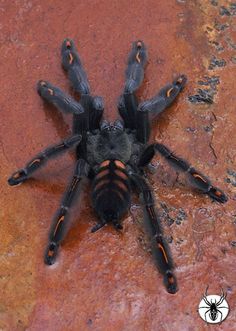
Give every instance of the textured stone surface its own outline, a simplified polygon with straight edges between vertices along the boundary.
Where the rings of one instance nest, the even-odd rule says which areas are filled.
[[[236,221],[236,173],[235,66],[235,7],[229,1],[154,1],[88,1],[2,0],[0,4],[1,78],[1,130],[0,135],[1,169],[0,312],[0,330],[47,330],[51,331],[72,330],[152,331],[173,330],[234,330],[236,321],[235,233]],[[71,133],[71,116],[63,116],[42,102],[35,89],[37,80],[46,79],[72,93],[60,63],[60,44],[65,37],[73,38],[78,46],[93,92],[104,97],[106,106],[105,116],[112,121],[117,117],[116,103],[124,83],[124,70],[131,41],[143,39],[149,50],[149,61],[143,86],[139,92],[141,100],[151,97],[177,74],[185,73],[189,80],[186,88],[175,104],[161,115],[153,128],[153,138],[164,143],[211,178],[213,183],[222,188],[229,197],[228,203],[222,206],[195,192],[159,158],[155,158],[156,173],[150,175],[166,234],[170,242],[180,289],[174,296],[166,292],[148,250],[148,243],[143,231],[141,210],[136,198],[131,214],[124,219],[124,232],[119,234],[109,226],[95,234],[89,232],[97,220],[90,206],[88,185],[82,195],[80,205],[73,208],[73,224],[61,249],[58,261],[53,267],[45,267],[42,258],[52,217],[72,171],[74,158],[72,152],[53,161],[35,175],[33,179],[18,187],[8,187],[6,183],[8,176],[46,146],[60,140]],[[231,313],[221,326],[207,326],[200,318],[196,310],[207,285],[210,293],[219,294],[221,287],[226,291]],[[210,98],[212,103],[204,102],[204,98],[187,98],[199,94]]]

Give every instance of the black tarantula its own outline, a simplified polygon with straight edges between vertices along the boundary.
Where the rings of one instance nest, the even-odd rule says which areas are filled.
[[[139,40],[133,43],[128,59],[128,64],[125,74],[126,79],[123,93],[120,97],[118,107],[119,113],[123,120],[117,120],[112,124],[102,118],[104,109],[102,98],[90,94],[89,84],[74,43],[71,39],[65,39],[61,50],[63,67],[67,71],[74,90],[80,94],[80,102],[75,100],[47,81],[38,81],[38,92],[43,99],[57,107],[60,111],[73,114],[73,135],[59,143],[44,150],[27,163],[25,167],[15,172],[8,180],[9,185],[16,185],[26,180],[49,159],[67,150],[72,147],[76,147],[77,160],[73,177],[63,198],[60,207],[55,216],[49,236],[49,243],[45,255],[45,263],[49,265],[54,264],[59,246],[66,234],[66,225],[69,220],[69,209],[80,187],[82,179],[87,176],[92,181],[92,202],[99,221],[90,231],[94,232],[111,222],[117,230],[122,229],[121,220],[124,214],[128,211],[131,201],[131,190],[135,190],[139,194],[144,207],[145,218],[151,235],[152,247],[159,271],[163,276],[165,285],[169,293],[174,293],[178,290],[176,277],[173,272],[174,267],[167,243],[164,237],[159,218],[155,211],[154,200],[148,184],[143,176],[145,167],[149,164],[156,152],[161,154],[166,160],[180,171],[185,172],[192,180],[195,187],[215,200],[222,203],[227,201],[226,195],[218,188],[214,187],[208,179],[183,159],[178,157],[162,144],[156,143],[149,145],[150,127],[149,114],[156,116],[170,106],[184,87],[187,80],[184,75],[178,76],[172,83],[165,86],[152,99],[139,103],[135,94],[136,90],[140,87],[144,77],[144,69],[147,62],[147,51],[143,42]]]

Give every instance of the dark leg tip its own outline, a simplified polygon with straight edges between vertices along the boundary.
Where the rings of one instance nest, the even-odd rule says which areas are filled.
[[[143,41],[141,40],[136,40],[133,44],[133,48],[138,50],[142,49],[145,49],[145,45]]]
[[[27,179],[27,175],[24,169],[20,170],[19,170],[15,172],[12,176],[8,178],[8,183],[10,186],[14,186],[20,184]]]
[[[182,90],[185,86],[187,82],[187,76],[183,74],[179,76],[174,80],[173,84],[177,85],[178,86],[179,86],[181,92]]]
[[[168,292],[168,293],[173,294],[174,294],[178,291],[178,287],[176,278],[172,272],[171,271],[167,271],[163,278],[164,284]]]
[[[8,184],[11,186],[17,185],[17,184],[14,179],[15,178],[12,177],[8,178]]]
[[[72,50],[70,49],[74,48],[74,43],[72,39],[68,38],[67,38],[63,40],[61,49],[62,51],[62,53],[66,51],[67,50]]]
[[[46,256],[45,256],[44,260],[45,264],[50,266],[54,264],[55,262],[55,260],[50,257]]]
[[[38,80],[37,86],[37,90],[38,94],[42,97],[48,97],[53,96],[55,92],[54,89],[53,85],[48,82],[49,81],[40,80],[39,82]]]
[[[41,93],[43,89],[44,90],[46,87],[47,89],[47,82],[42,80],[40,80],[39,82],[38,80],[37,87],[37,91],[40,96],[43,94]]]
[[[56,243],[52,242],[53,243],[50,243],[47,249],[44,257],[44,261],[46,265],[53,265],[55,263],[58,249],[58,245]]]
[[[228,201],[228,197],[224,194],[224,192],[219,189],[215,187],[211,187],[209,191],[207,193],[211,198],[221,203],[226,203]]]

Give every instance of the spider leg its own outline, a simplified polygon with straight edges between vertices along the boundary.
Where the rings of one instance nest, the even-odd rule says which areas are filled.
[[[54,86],[50,83],[42,80],[38,82],[37,87],[38,92],[41,97],[48,102],[53,104],[56,108],[63,112],[68,113],[79,115],[84,113],[84,110],[82,105],[71,97],[65,93],[60,89],[59,88]]]
[[[81,142],[76,151],[77,157],[86,158],[87,148],[86,150],[87,132],[99,129],[99,124],[103,114],[104,107],[102,98],[97,96],[90,96],[90,89],[86,74],[84,70],[73,40],[67,38],[63,41],[61,50],[62,58],[62,64],[64,68],[68,73],[69,78],[75,91],[81,93],[80,101],[78,102],[55,86],[48,82],[44,81],[39,81],[38,86],[38,92],[42,98],[57,107],[60,111],[73,114],[73,134],[81,134],[82,138]]]
[[[89,118],[88,113],[84,107],[85,103],[78,102],[58,88],[54,86],[50,83],[46,81],[38,81],[38,92],[41,97],[48,102],[53,104],[59,111],[67,113],[73,113],[73,134],[82,134],[82,139],[80,148],[80,156],[85,158],[86,153],[86,149],[85,147],[86,143],[86,139],[85,134],[89,129]],[[78,152],[78,147],[77,150]]]
[[[223,316],[222,312],[221,311],[217,309],[217,312],[221,314],[221,318],[219,323],[221,324]]]
[[[66,94],[61,90],[50,83],[45,81],[39,81],[38,86],[38,92],[41,97],[58,108],[60,111],[73,114],[73,135],[81,135],[81,143],[77,147],[76,151],[77,157],[86,158],[87,151],[86,146],[87,137],[86,136],[88,131],[91,131],[99,128],[99,124],[104,110],[103,102],[102,98],[97,96],[93,97],[88,94],[82,94],[81,97],[80,102],[75,101],[73,98]]]
[[[90,96],[91,98],[91,102],[89,110],[89,127],[90,131],[97,129],[99,129],[100,122],[103,114],[104,108],[103,98],[99,96],[93,96],[95,97]]]
[[[166,288],[169,293],[173,294],[178,291],[177,282],[176,278],[173,272],[174,267],[173,264],[168,245],[163,235],[163,233],[160,220],[155,210],[154,200],[150,189],[148,185],[144,179],[140,176],[134,173],[130,175],[132,181],[137,189],[141,196],[144,203],[144,209],[146,216],[146,221],[150,234],[152,238],[152,246],[153,254],[155,257],[159,271],[164,276],[163,280]]]
[[[205,321],[208,323],[206,316],[206,314],[211,310],[209,309],[205,312],[204,317],[205,315]]]
[[[208,300],[206,296],[204,294],[203,298],[204,302],[208,305],[211,306],[211,304]]]
[[[88,131],[92,131],[100,128],[99,127],[100,121],[102,117],[104,109],[104,106],[102,97],[96,96],[95,97],[85,94],[87,95],[81,95],[80,102],[79,102],[83,109],[84,109],[84,113],[82,114],[74,114],[73,117],[73,132],[74,134],[79,133],[85,133]]]
[[[221,291],[222,293],[220,299],[216,304],[216,306],[218,306],[223,302],[227,295],[227,292],[225,295],[222,288]]]
[[[62,141],[60,143],[47,148],[38,154],[29,161],[24,168],[20,169],[13,173],[11,177],[8,180],[9,185],[13,186],[21,183],[27,179],[37,170],[46,163],[49,159],[58,155],[75,145],[80,143],[81,139],[81,135],[75,135]]]
[[[147,143],[150,135],[150,127],[149,118],[151,114],[151,121],[159,114],[173,103],[175,99],[182,90],[186,83],[187,79],[183,74],[174,80],[172,84],[169,84],[160,90],[158,94],[152,98],[143,102],[138,105],[137,112],[137,117],[136,121],[137,129],[137,133],[136,135],[138,140],[143,143]]]
[[[138,109],[138,111],[146,111],[151,113],[153,118],[154,117],[159,114],[172,104],[178,95],[183,89],[187,81],[187,79],[185,75],[180,75],[171,83],[173,84],[168,84],[159,91],[158,94],[154,96],[154,97],[139,104]]]
[[[168,85],[161,89],[159,93],[151,99],[145,101],[139,104],[137,108],[136,117],[136,123],[137,131],[136,136],[139,141],[143,143],[147,143],[150,135],[150,131],[149,114],[151,115],[151,121],[160,113],[168,107],[173,103],[175,99],[185,86],[187,79],[183,74],[174,80],[172,84],[168,84]]]
[[[144,144],[149,140],[150,132],[150,130],[149,115],[147,111],[137,111],[138,107],[138,100],[137,102],[136,97],[134,94],[131,96],[125,96],[128,98],[132,98],[133,100],[132,107],[130,106],[127,107],[125,100],[124,95],[121,96],[119,100],[118,109],[121,116],[124,121],[125,127],[131,129],[131,130],[136,129],[136,137],[138,141]],[[129,111],[126,110],[128,109]]]
[[[125,74],[126,79],[125,84],[124,91],[120,98],[119,102],[118,107],[119,112],[124,121],[126,128],[136,129],[137,113],[138,102],[135,93],[142,83],[144,76],[144,69],[146,65],[147,61],[147,51],[145,45],[142,41],[139,40],[133,43],[131,51],[128,58],[128,65]]]
[[[87,76],[84,70],[77,50],[73,41],[72,39],[66,38],[63,42],[61,47],[62,63],[63,67],[68,73],[69,80],[70,80],[75,91],[81,94],[90,94],[90,87],[88,81]]]
[[[87,114],[87,127],[84,127],[84,124],[77,124],[81,122],[81,118],[77,116],[77,114],[74,115],[74,128],[73,132],[76,133],[88,130],[92,131],[99,128],[99,123],[101,119],[104,109],[103,100],[101,97],[95,96],[94,97],[90,95],[90,88],[87,77],[74,42],[70,39],[66,38],[63,42],[61,47],[62,63],[63,68],[67,71],[69,79],[75,91],[81,95],[80,103],[85,110]],[[81,125],[83,127],[81,130]]]
[[[207,293],[209,286],[208,284],[205,291],[205,293],[203,295],[203,299],[206,304],[210,306],[211,306],[211,304],[207,298],[208,294]]]
[[[85,160],[79,159],[76,164],[76,165],[73,177],[70,183],[63,199],[62,200],[61,205],[55,216],[51,230],[49,234],[49,243],[46,251],[44,260],[46,264],[50,265],[54,264],[59,246],[59,245],[66,235],[67,225],[69,218],[69,209],[79,189],[81,179],[87,176],[89,169],[88,165]]]
[[[225,297],[221,297],[219,301],[219,302],[216,303],[216,306],[220,306],[218,305],[222,304],[223,300],[224,302]]]
[[[149,145],[148,145],[141,155],[138,163],[138,167],[142,168],[148,165],[151,161],[155,155],[155,149],[153,144]]]
[[[126,78],[124,90],[124,94],[130,95],[134,93],[141,85],[143,81],[144,75],[144,69],[146,65],[147,61],[147,52],[145,44],[142,41],[138,40],[139,41],[135,41],[132,45],[132,49],[129,55],[128,60],[128,65],[125,74]]]
[[[157,143],[147,147],[147,148],[143,153],[141,157],[139,162],[139,166],[146,165],[147,161],[151,162],[150,161],[155,152],[159,152],[170,164],[175,167],[179,170],[186,173],[195,187],[203,193],[208,195],[215,200],[222,203],[226,203],[228,199],[224,192],[218,188],[212,185],[210,181],[201,173],[191,166],[188,162],[181,158],[177,156],[172,152],[165,146],[161,144]]]
[[[80,103],[78,102],[70,96],[57,87],[46,81],[39,81],[37,86],[38,92],[41,97],[48,102],[53,104],[59,111],[66,113],[70,113],[74,115],[73,123],[74,127],[73,130],[74,134],[81,133],[88,130],[94,130],[99,128],[99,124],[103,113],[104,107],[102,98],[97,96],[92,97],[91,95],[85,94],[81,95]]]

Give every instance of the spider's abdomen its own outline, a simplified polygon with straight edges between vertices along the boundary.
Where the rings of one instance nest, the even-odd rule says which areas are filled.
[[[93,181],[92,195],[92,199],[94,208],[100,219],[109,222],[113,222],[120,219],[124,214],[127,210],[130,204],[130,186],[128,177],[125,169],[125,165],[121,161],[117,160],[106,160],[101,163],[98,171]]]

